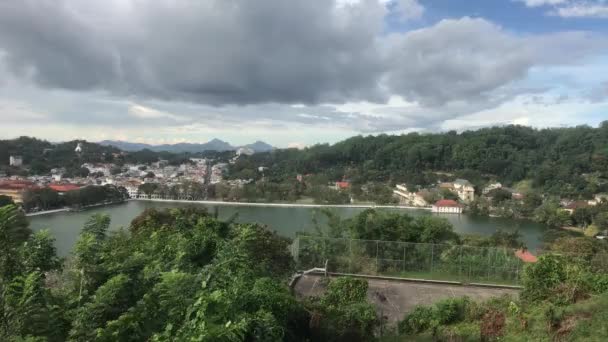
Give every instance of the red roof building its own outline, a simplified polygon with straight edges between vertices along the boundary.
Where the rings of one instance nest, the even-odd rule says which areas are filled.
[[[337,189],[346,189],[350,187],[350,183],[345,181],[339,181],[341,182],[336,182],[335,185]]]
[[[460,207],[460,204],[453,200],[447,199],[443,199],[438,201],[435,203],[435,206],[442,207]]]
[[[29,189],[34,189],[38,187],[32,182],[23,180],[11,180],[7,181],[0,182],[0,195],[4,195],[12,198],[14,202],[22,202],[23,193]]]
[[[81,188],[79,185],[71,184],[50,184],[48,187],[51,189],[56,191],[60,193],[64,193],[70,191],[77,190]]]
[[[432,205],[432,212],[439,213],[456,213],[458,214],[462,213],[463,207],[457,202],[453,200],[445,199],[437,201],[435,204]]]
[[[529,263],[533,263],[537,262],[537,257],[532,254],[529,251],[522,249],[515,251],[516,258],[517,257],[524,262]]]

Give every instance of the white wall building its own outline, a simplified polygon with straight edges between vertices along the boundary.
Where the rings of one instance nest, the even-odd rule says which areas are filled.
[[[489,193],[489,192],[493,190],[500,189],[502,188],[502,184],[498,182],[494,183],[492,183],[487,185],[483,190],[482,192],[484,195]]]
[[[475,190],[472,184],[467,180],[461,179],[457,179],[453,184],[454,189],[462,201],[469,202],[473,201],[475,197]]]
[[[444,213],[461,214],[463,210],[462,206],[458,203],[456,201],[444,199],[444,200],[437,201],[436,203],[432,205],[432,210],[430,210],[434,213]]]
[[[9,161],[10,166],[18,167],[22,166],[23,162],[23,160],[21,156],[10,156]]]
[[[405,185],[401,184],[397,184],[395,190],[393,190],[393,194],[397,196],[401,204],[415,206],[428,206],[428,204],[421,194],[422,193],[418,193],[410,192]]]

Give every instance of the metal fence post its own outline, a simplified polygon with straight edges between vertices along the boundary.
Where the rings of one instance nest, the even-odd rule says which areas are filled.
[[[352,248],[352,239],[349,239],[349,271],[347,272],[351,273],[352,271],[352,261],[353,257]]]
[[[489,246],[488,249],[488,266],[487,264],[488,270],[488,274],[487,279],[489,282],[490,278],[490,270],[492,262],[491,261],[491,256],[492,248],[491,250]]]
[[[407,243],[404,243],[403,246],[403,270],[401,271],[405,272],[406,264],[406,247]]]
[[[463,246],[460,246],[459,261],[459,276],[461,282],[462,280],[462,258]]]
[[[434,244],[431,244],[431,256],[430,271],[431,275],[433,272],[434,256]]]
[[[380,241],[376,240],[376,273],[378,276],[379,266],[379,242]]]

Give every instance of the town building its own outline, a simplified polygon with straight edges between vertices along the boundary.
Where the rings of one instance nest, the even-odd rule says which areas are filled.
[[[248,147],[241,147],[237,149],[236,154],[238,156],[245,155],[250,156],[254,154],[255,152],[254,150]]]
[[[346,181],[337,181],[339,182],[335,182],[334,185],[330,185],[330,189],[331,188],[335,190],[344,190],[350,188],[350,182]]]
[[[489,193],[490,191],[503,188],[502,187],[502,184],[498,182],[494,183],[492,183],[487,185],[482,191],[483,194],[485,195]]]
[[[574,201],[567,204],[563,209],[569,213],[572,214],[576,209],[585,208],[590,206],[588,202],[589,201],[580,200],[578,201]]]
[[[81,188],[81,186],[74,184],[49,184],[48,187],[49,188],[57,192],[58,192],[59,195],[63,195],[67,192],[77,190]]]
[[[453,184],[455,190],[461,200],[465,202],[470,202],[474,200],[475,198],[475,190],[472,184],[467,180],[461,179],[457,179]]]
[[[445,199],[437,201],[435,204],[432,205],[432,210],[430,210],[434,213],[446,213],[461,214],[463,210],[463,207],[457,202],[453,200]]]
[[[214,184],[219,183],[223,180],[223,176],[225,172],[227,172],[228,168],[228,164],[226,163],[219,163],[212,166],[211,171],[210,180],[210,184]]]
[[[404,184],[397,184],[395,190],[393,190],[393,194],[399,199],[399,203],[403,205],[418,206],[428,206],[427,202],[424,198],[422,192],[410,192]]]
[[[520,249],[515,251],[515,256],[521,260],[526,263],[534,263],[538,261],[537,257],[525,249]]]
[[[22,180],[9,180],[7,181],[0,182],[0,195],[8,196],[16,203],[21,203],[23,200],[23,195],[26,190],[36,188],[36,186],[33,182]]]
[[[603,193],[601,194],[596,194],[593,199],[588,201],[589,206],[590,205],[595,206],[603,202],[603,201],[607,201],[608,203],[608,194],[603,194]]]
[[[16,156],[18,155],[12,156],[14,155],[10,156],[9,161],[10,166],[17,167],[21,167],[23,164],[23,160],[21,156]]]

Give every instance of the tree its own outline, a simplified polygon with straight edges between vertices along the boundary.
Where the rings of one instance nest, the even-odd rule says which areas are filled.
[[[459,199],[458,195],[452,191],[448,189],[441,189],[441,197],[444,199],[446,199],[458,201]]]
[[[594,214],[592,209],[588,207],[580,207],[576,209],[573,211],[572,216],[573,223],[579,226],[585,227],[589,225],[593,222],[593,214]]]
[[[317,340],[332,341],[367,341],[373,335],[378,322],[374,308],[366,300],[367,296],[368,284],[366,280],[343,277],[331,281],[324,296],[320,298],[319,302],[312,302],[309,305],[313,311],[313,316],[319,315],[323,318],[314,324],[313,328],[313,333]]]
[[[493,206],[497,206],[501,204],[503,202],[507,200],[510,200],[512,196],[510,192],[506,190],[499,188],[501,189],[494,189],[490,191],[487,195],[487,196],[492,198],[492,204]]]
[[[144,183],[139,186],[138,190],[140,193],[144,193],[149,198],[151,198],[152,194],[157,190],[158,186],[158,184],[154,183]]]
[[[608,230],[608,212],[601,212],[596,215],[594,219],[594,224],[598,226],[601,230]]]
[[[4,195],[0,195],[0,207],[3,207],[9,205],[13,205],[15,204],[11,197]]]
[[[31,233],[26,219],[22,212],[13,205],[9,205],[0,208],[0,279],[10,279],[17,274],[20,267],[20,261],[18,258],[18,248],[27,240]]]
[[[440,243],[450,241],[458,241],[458,235],[453,230],[452,226],[447,219],[429,216],[424,216],[416,218],[416,225],[422,229],[422,232],[420,236],[420,242],[427,243]]]
[[[570,218],[570,214],[566,211],[560,208],[556,202],[550,201],[545,203],[536,209],[534,213],[534,219],[538,222],[543,223],[551,227],[561,227],[569,225],[571,222]]]
[[[56,256],[55,239],[48,230],[42,230],[30,235],[30,236],[21,249],[21,256],[26,272],[47,272],[61,268],[61,260]]]

